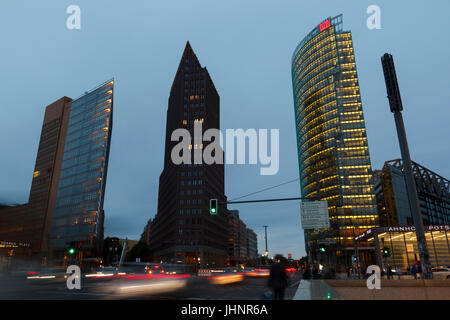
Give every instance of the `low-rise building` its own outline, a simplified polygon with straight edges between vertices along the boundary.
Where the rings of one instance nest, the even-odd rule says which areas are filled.
[[[248,228],[247,229],[247,255],[249,259],[253,259],[257,257],[258,257],[257,246],[257,235],[252,229]]]

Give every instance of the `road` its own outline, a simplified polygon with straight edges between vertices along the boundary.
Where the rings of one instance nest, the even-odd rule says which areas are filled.
[[[267,285],[267,277],[258,278],[244,277],[242,282],[218,285],[211,284],[206,278],[200,278],[196,276],[191,276],[180,281],[159,282],[152,280],[126,281],[122,279],[82,279],[80,290],[69,290],[64,279],[58,281],[42,279],[36,280],[30,280],[19,278],[6,278],[0,279],[0,299],[65,300],[102,300],[116,299],[165,300],[169,299],[190,300],[260,300],[265,298],[265,294],[270,291]],[[291,277],[285,293],[285,299],[289,300],[294,296],[300,281],[300,273],[295,273]],[[120,291],[123,287],[132,288],[132,292],[124,294]]]

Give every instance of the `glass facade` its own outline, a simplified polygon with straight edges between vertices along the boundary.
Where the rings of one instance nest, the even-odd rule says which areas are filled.
[[[385,227],[373,228],[358,236],[358,241],[367,241],[373,245],[375,240],[375,245],[379,249],[375,251],[377,256],[375,261],[369,261],[368,264],[372,264],[379,260],[378,264],[382,264],[384,269],[389,265],[395,270],[401,269],[403,274],[407,273],[420,259],[415,229],[413,226],[398,226],[394,227]],[[450,267],[450,225],[434,225],[432,226],[425,226],[425,234],[429,255],[430,264],[433,268],[440,267]],[[383,256],[380,251],[384,248],[389,248],[390,256]]]
[[[378,219],[368,145],[351,34],[342,29],[342,15],[326,20],[310,32],[297,47],[292,58],[292,75],[299,172],[302,197],[313,197],[328,201],[330,218],[330,228],[322,232],[305,232],[307,249],[314,251],[314,240],[325,237],[335,239],[337,243],[337,255],[347,256],[346,260],[350,260],[345,253],[346,248],[353,247],[353,239],[354,227],[357,234],[377,225]]]
[[[380,226],[408,226],[413,225],[413,220],[409,205],[409,202],[403,170],[402,159],[396,159],[385,162],[382,170],[374,173],[377,202],[380,215]],[[412,161],[412,169],[415,181],[424,226],[431,225],[448,225],[450,222],[450,181],[434,172]]]
[[[52,230],[52,249],[57,256],[76,243],[85,257],[97,253],[103,237],[103,203],[106,180],[112,124],[113,96],[114,81],[110,80],[73,101],[71,105],[69,123],[65,143],[62,167],[59,181]]]

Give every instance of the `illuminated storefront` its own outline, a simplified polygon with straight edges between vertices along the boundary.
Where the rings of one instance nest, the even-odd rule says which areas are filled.
[[[415,226],[399,226],[395,227],[379,227],[370,229],[359,235],[355,239],[357,243],[363,242],[375,248],[375,257],[374,261],[367,261],[366,264],[373,264],[382,265],[384,269],[387,265],[396,270],[400,268],[403,273],[411,269],[416,262],[420,260],[415,230]],[[450,225],[432,225],[424,227],[426,237],[430,263],[432,267],[450,267]],[[388,255],[383,254],[383,249],[387,249]]]
[[[350,265],[351,256],[354,252],[354,234],[358,234],[368,229],[378,226],[378,219],[367,138],[361,100],[351,32],[343,30],[342,15],[325,20],[310,32],[298,45],[292,57],[292,74],[300,181],[302,197],[313,197],[328,201],[330,218],[330,228],[319,232],[305,231],[307,251],[316,259],[318,250],[317,241],[324,238],[333,239],[337,243],[329,248],[336,266]]]

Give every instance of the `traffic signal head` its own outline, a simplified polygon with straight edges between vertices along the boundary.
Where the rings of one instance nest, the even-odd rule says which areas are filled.
[[[319,248],[320,252],[326,252],[326,250],[325,246],[321,245]]]
[[[210,214],[212,215],[216,215],[218,211],[218,203],[217,199],[210,199]]]
[[[74,248],[70,248],[68,251],[69,254],[72,255],[75,253],[75,249]]]
[[[354,263],[358,263],[358,256],[356,255],[352,255],[352,262]]]
[[[383,255],[387,257],[390,256],[390,249],[386,247],[385,246],[382,250]]]

